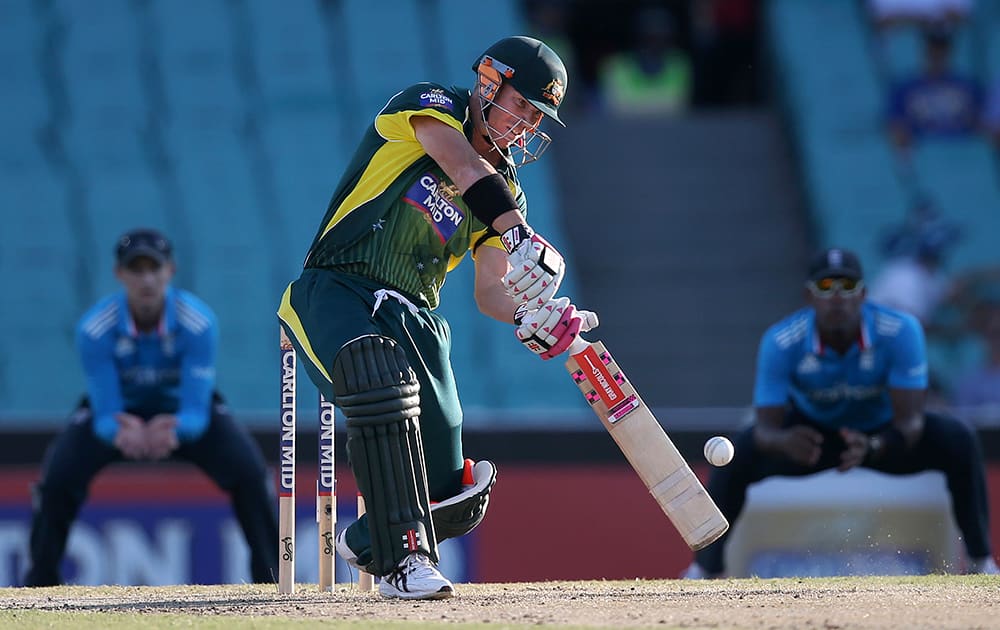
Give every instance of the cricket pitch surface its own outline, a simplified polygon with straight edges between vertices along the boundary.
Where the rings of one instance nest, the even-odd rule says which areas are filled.
[[[1000,628],[1000,576],[938,576],[768,579],[591,581],[491,584],[456,584],[456,598],[439,601],[386,600],[375,593],[360,593],[349,584],[338,584],[334,593],[319,593],[315,584],[297,584],[294,595],[279,595],[275,585],[53,587],[36,589],[0,588],[0,627],[17,628],[56,627],[147,628],[311,628],[384,627],[427,628],[608,627],[621,628],[844,629],[951,629]]]

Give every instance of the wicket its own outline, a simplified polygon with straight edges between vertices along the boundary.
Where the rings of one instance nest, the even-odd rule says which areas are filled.
[[[295,542],[295,470],[296,448],[295,443],[296,423],[297,358],[295,350],[283,329],[280,329],[281,392],[280,419],[279,557],[278,578],[279,594],[294,594]],[[318,529],[319,590],[333,592],[335,583],[335,557],[336,493],[334,442],[334,405],[319,394],[319,429],[318,452],[319,469],[316,484],[316,518]],[[375,587],[371,574],[359,571],[358,590],[371,591]],[[364,501],[359,492],[357,499],[358,518],[365,513]]]

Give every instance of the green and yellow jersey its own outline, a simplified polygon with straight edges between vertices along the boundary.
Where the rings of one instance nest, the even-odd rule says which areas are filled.
[[[305,268],[327,268],[366,277],[410,295],[429,308],[436,308],[446,274],[457,266],[466,253],[484,245],[504,249],[496,232],[473,217],[457,188],[416,139],[410,120],[413,116],[432,116],[468,136],[473,126],[469,117],[469,90],[421,82],[400,92],[380,111],[362,139],[331,200],[306,259]],[[526,214],[526,201],[512,165],[506,164],[500,170],[510,186],[521,212]]]

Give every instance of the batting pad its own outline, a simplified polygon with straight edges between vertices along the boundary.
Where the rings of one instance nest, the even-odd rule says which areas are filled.
[[[410,553],[419,552],[438,562],[437,546],[430,514],[430,505],[419,423],[419,384],[401,348],[391,339],[375,335],[366,335],[346,344],[337,355],[334,363],[333,382],[337,405],[345,415],[347,428],[347,451],[352,470],[366,504],[373,559],[366,571],[382,577],[389,573]]]

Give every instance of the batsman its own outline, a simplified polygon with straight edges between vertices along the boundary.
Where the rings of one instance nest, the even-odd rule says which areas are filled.
[[[516,169],[539,158],[551,140],[540,128],[545,117],[562,126],[558,113],[568,83],[564,64],[547,45],[535,39],[518,36],[498,40],[473,62],[476,85],[471,90],[423,82],[405,88],[390,99],[365,132],[331,200],[306,257],[302,273],[284,292],[277,315],[314,384],[346,417],[348,459],[367,506],[367,514],[337,535],[336,550],[350,564],[382,578],[378,592],[388,598],[437,599],[453,597],[454,586],[438,569],[438,541],[468,533],[483,520],[497,473],[491,462],[465,460],[462,447],[462,412],[450,359],[452,339],[448,322],[435,311],[446,276],[469,253],[475,265],[474,297],[481,313],[513,326],[517,339],[545,360],[563,353],[580,331],[583,316],[567,297],[555,297],[565,270],[563,256],[526,223],[527,205]]]

